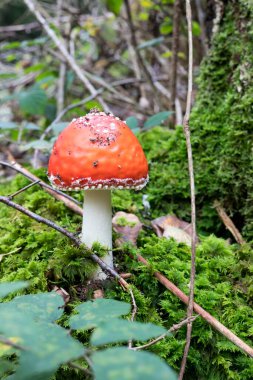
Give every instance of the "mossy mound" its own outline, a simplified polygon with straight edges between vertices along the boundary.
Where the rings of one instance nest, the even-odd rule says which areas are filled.
[[[0,273],[1,281],[10,281],[27,278],[31,284],[29,292],[50,291],[54,285],[61,286],[70,293],[72,304],[89,297],[88,280],[95,266],[83,251],[74,247],[68,240],[57,232],[35,221],[0,203],[0,216],[3,222],[0,231],[0,252],[7,255],[2,257]],[[228,245],[225,240],[211,236],[202,239],[197,251],[196,302],[203,307],[249,344],[253,344],[252,339],[252,313],[253,277],[252,250],[248,244],[242,247]],[[129,281],[133,286],[135,296],[138,307],[137,319],[163,325],[167,328],[185,318],[186,306],[154,279],[153,272],[158,270],[165,275],[187,294],[188,290],[190,266],[190,252],[188,247],[172,240],[160,239],[148,230],[141,233],[138,240],[138,248],[143,256],[151,262],[151,268],[146,267],[129,257],[129,250],[134,255],[135,249],[127,247],[114,253],[118,271],[133,273]],[[206,322],[199,318],[194,322],[193,338],[189,357],[187,379],[252,379],[252,361],[230,342],[212,329]],[[81,225],[81,218],[68,209],[61,203],[56,201],[38,187],[32,187],[17,197],[16,201],[33,211],[54,221],[73,232],[78,232]],[[175,336],[167,339],[152,347],[152,350],[168,361],[170,365],[178,369],[184,348],[185,328],[182,328]],[[129,294],[124,292],[113,280],[105,290],[106,296],[131,302]],[[9,184],[1,188],[1,194],[10,194],[26,185],[28,181],[19,175]],[[130,204],[135,210],[141,210],[141,194],[136,193],[126,207]],[[83,341],[87,341],[87,333],[77,336]],[[58,377],[63,379],[64,369],[60,369]],[[45,174],[41,169],[37,175],[44,179]],[[83,378],[70,372],[73,379]],[[67,312],[72,312],[70,304]]]

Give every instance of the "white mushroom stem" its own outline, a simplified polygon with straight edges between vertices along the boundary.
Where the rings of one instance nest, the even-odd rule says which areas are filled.
[[[82,231],[82,235],[81,239],[84,244],[91,248],[94,242],[97,242],[109,249],[108,250],[108,254],[103,257],[103,261],[111,267],[113,268],[112,243],[112,220],[111,197],[111,190],[89,190],[85,192],[84,202]],[[107,278],[106,274],[99,268],[94,277],[94,279],[103,280]]]

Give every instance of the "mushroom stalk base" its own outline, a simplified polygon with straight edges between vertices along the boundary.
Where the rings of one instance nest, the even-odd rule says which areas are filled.
[[[94,242],[97,242],[104,246],[108,248],[108,255],[103,257],[103,261],[107,264],[113,269],[112,242],[112,221],[111,198],[111,190],[89,190],[85,192],[83,214],[82,235],[81,239],[84,244],[91,248]],[[103,280],[107,278],[107,275],[99,268],[95,274],[94,279]]]

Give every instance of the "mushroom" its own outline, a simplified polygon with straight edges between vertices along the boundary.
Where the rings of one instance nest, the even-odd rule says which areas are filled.
[[[95,241],[108,248],[108,254],[102,259],[113,269],[112,242],[112,224],[111,189],[142,189],[148,181],[148,168],[147,161],[141,146],[136,137],[125,123],[110,113],[99,112],[96,108],[85,116],[73,120],[60,134],[54,145],[49,161],[48,172],[50,182],[56,188],[63,190],[85,190],[84,201],[84,208],[81,241],[90,248]],[[99,269],[95,277],[101,280],[105,279],[106,275]]]

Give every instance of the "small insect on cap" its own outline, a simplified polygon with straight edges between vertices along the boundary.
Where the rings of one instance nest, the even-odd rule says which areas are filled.
[[[111,113],[107,114],[94,109],[85,116],[75,119],[62,131],[54,145],[48,167],[49,179],[53,186],[62,190],[117,189],[140,189],[144,187],[148,181],[148,166],[147,161],[141,146],[136,137],[125,123]]]

